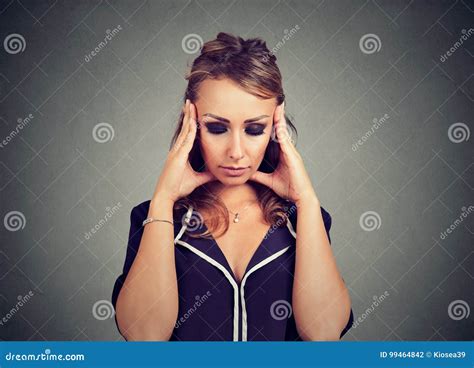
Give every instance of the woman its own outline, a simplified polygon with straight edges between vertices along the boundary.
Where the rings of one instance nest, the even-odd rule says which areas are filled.
[[[117,326],[126,340],[339,340],[352,324],[353,316],[348,291],[338,270],[330,246],[331,217],[321,206],[300,156],[293,143],[292,136],[297,131],[285,115],[281,75],[274,57],[261,39],[244,39],[220,32],[216,39],[204,44],[189,73],[184,105],[165,165],[157,183],[152,199],[133,208],[126,260],[122,274],[116,281],[112,298]]]

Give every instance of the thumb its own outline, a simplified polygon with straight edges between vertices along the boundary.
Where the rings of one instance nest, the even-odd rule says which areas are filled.
[[[211,181],[216,180],[216,177],[210,172],[207,171],[199,173],[196,174],[196,178],[199,184],[199,186]]]

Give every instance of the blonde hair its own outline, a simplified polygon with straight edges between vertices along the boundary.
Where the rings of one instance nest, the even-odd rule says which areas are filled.
[[[215,39],[207,42],[202,46],[200,54],[193,62],[190,70],[185,77],[189,82],[183,99],[183,104],[188,98],[193,103],[197,100],[199,87],[202,82],[207,79],[222,79],[227,78],[238,84],[247,92],[262,99],[276,98],[277,105],[283,104],[285,97],[283,91],[281,74],[276,62],[276,58],[268,49],[265,41],[259,38],[245,39],[221,31]],[[198,187],[191,193],[175,202],[174,211],[192,206],[197,211],[205,211],[212,214],[207,224],[208,230],[202,233],[190,233],[189,236],[208,237],[218,229],[223,229],[216,237],[226,232],[229,226],[229,213],[223,202],[208,189],[212,182]],[[269,188],[253,181],[247,182],[255,189],[260,207],[264,215],[265,221],[273,225],[282,223],[286,224],[288,203]],[[266,149],[264,157],[258,170],[267,173],[274,171],[278,165],[279,159],[279,143],[271,139]],[[205,163],[201,154],[198,134],[189,155],[190,163],[194,170],[200,172],[205,171]],[[181,129],[185,113],[181,112],[176,129],[171,142],[170,151],[174,145]],[[285,115],[288,127],[292,130],[291,135],[297,137],[297,131],[287,115]]]

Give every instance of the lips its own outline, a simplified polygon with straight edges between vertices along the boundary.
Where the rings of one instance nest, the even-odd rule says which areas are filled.
[[[239,176],[240,176],[245,173],[245,171],[249,168],[247,167],[241,167],[237,168],[229,167],[225,167],[221,166],[221,168],[224,172],[226,175],[234,177]]]

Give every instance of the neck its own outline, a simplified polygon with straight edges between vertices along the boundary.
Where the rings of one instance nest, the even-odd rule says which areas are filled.
[[[225,185],[219,182],[215,182],[213,190],[214,194],[229,208],[235,211],[234,208],[238,210],[250,202],[258,200],[257,194],[254,188],[250,184],[246,183],[239,185]]]

